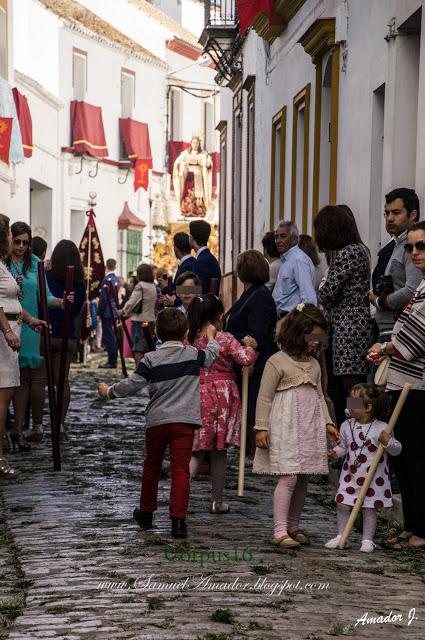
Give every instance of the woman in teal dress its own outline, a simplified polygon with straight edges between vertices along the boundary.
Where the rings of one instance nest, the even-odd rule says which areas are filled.
[[[38,258],[32,254],[31,245],[32,235],[30,226],[23,222],[16,222],[11,225],[12,241],[9,266],[11,273],[20,287],[20,301],[23,308],[33,317],[38,317],[39,288],[38,283]],[[14,425],[11,435],[12,442],[18,446],[19,450],[26,451],[30,449],[30,445],[22,433],[28,404],[30,383],[33,371],[41,365],[43,359],[40,353],[40,336],[24,324],[21,333],[21,348],[19,353],[20,385],[16,390],[13,401],[14,407]],[[46,283],[47,302],[49,307],[63,308],[63,301],[52,296]]]

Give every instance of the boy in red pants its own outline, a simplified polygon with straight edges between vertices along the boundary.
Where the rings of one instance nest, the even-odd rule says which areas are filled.
[[[140,507],[134,510],[133,517],[142,529],[152,529],[153,512],[157,510],[158,485],[165,449],[169,445],[171,465],[170,516],[172,522],[172,537],[187,538],[186,518],[190,486],[189,462],[191,458],[194,430],[201,425],[200,406],[200,368],[211,366],[219,354],[219,344],[214,340],[216,329],[211,324],[207,333],[209,341],[205,350],[199,350],[183,343],[188,333],[188,327],[185,315],[175,308],[165,308],[157,317],[156,332],[162,344],[159,350],[146,353],[135,372],[128,377],[109,387],[105,382],[98,385],[98,394],[105,399],[119,398],[135,394],[141,389],[149,385],[150,400],[147,406],[145,431],[146,455],[143,468]]]

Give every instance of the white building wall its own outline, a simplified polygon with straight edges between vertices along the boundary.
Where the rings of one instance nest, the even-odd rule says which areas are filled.
[[[54,95],[59,96],[59,35],[60,19],[33,0],[20,0],[14,3],[13,39],[14,67],[39,83],[48,91]]]

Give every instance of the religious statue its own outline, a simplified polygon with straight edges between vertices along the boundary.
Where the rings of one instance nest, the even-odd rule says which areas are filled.
[[[212,162],[211,157],[206,150],[202,149],[201,137],[193,134],[190,147],[182,152],[177,158],[174,164],[173,171],[173,182],[175,194],[180,206],[181,213],[186,217],[205,217],[211,202],[212,184]]]

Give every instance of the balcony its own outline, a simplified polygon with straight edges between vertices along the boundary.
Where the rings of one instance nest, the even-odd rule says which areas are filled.
[[[210,56],[217,69],[216,83],[225,85],[229,83],[235,75],[241,71],[240,52],[244,38],[239,31],[239,26],[236,0],[205,0],[205,26],[199,41],[203,47],[205,52]]]

